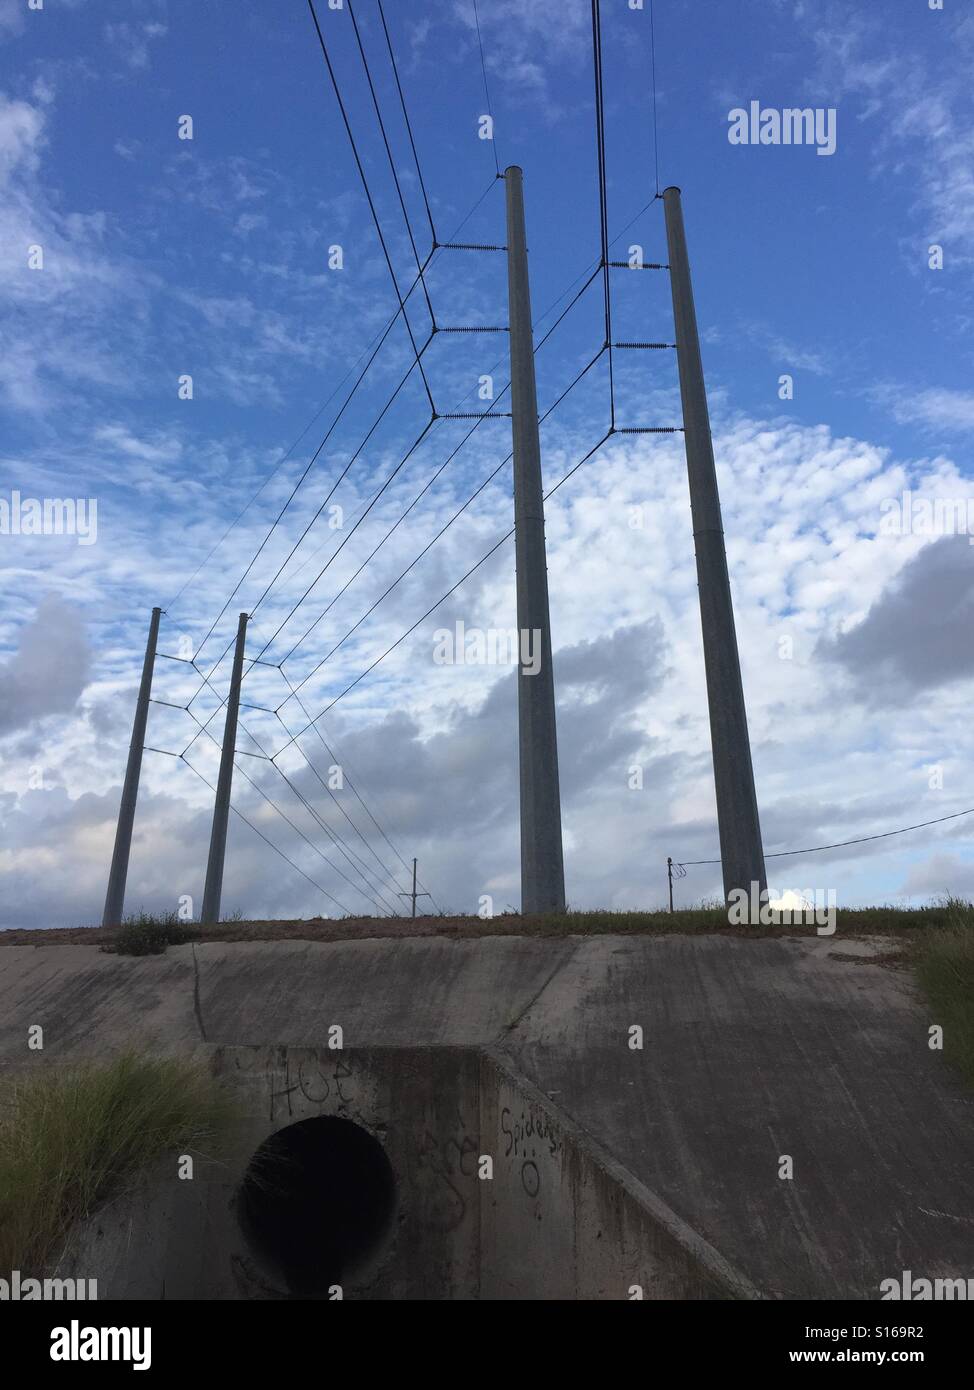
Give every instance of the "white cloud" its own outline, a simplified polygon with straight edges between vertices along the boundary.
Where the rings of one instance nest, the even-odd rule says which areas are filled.
[[[0,734],[6,734],[48,717],[73,711],[85,686],[90,666],[90,653],[83,617],[77,608],[53,597],[43,601],[32,618],[20,631],[17,649],[7,661],[0,663]]]
[[[26,3],[22,0],[0,0],[0,38],[19,36],[23,31],[27,13]]]
[[[938,430],[965,431],[974,429],[974,393],[944,388],[929,388],[915,392],[906,387],[900,387],[883,393],[897,420],[904,423],[921,423]]]
[[[552,70],[566,63],[577,65],[589,55],[591,42],[590,8],[583,0],[534,0],[527,5],[521,0],[497,0],[489,6],[481,8],[480,20],[489,83],[502,94],[506,103],[528,99],[542,103],[548,119],[555,120],[564,110],[552,80]],[[470,44],[470,58],[479,68],[480,58],[472,0],[454,0],[453,13],[465,30]],[[497,138],[503,142],[504,127],[500,112],[494,111],[499,122]]]
[[[911,867],[908,874],[899,891],[902,896],[927,900],[951,895],[965,897],[974,900],[974,861],[966,860],[955,854],[941,853],[929,856]]]
[[[974,136],[971,125],[971,90],[968,75],[974,53],[974,27],[962,22],[951,23],[952,16],[928,12],[919,20],[941,25],[942,61],[935,70],[920,47],[904,42],[904,22],[916,21],[916,16],[880,17],[866,8],[851,13],[846,5],[832,5],[808,14],[808,25],[820,58],[820,71],[808,86],[828,93],[831,104],[845,97],[860,99],[859,118],[869,122],[875,134],[873,173],[908,170],[915,190],[914,206],[922,211],[928,240],[945,244],[954,260],[974,258]]]
[[[17,409],[34,413],[48,411],[93,381],[106,383],[121,376],[111,360],[132,335],[134,318],[149,281],[117,247],[109,247],[109,221],[104,211],[64,211],[40,181],[41,160],[46,148],[51,106],[11,99],[0,93],[0,241],[7,249],[0,271],[0,300],[5,308],[0,329],[0,396]],[[32,269],[29,248],[40,247],[43,264]]]
[[[0,178],[5,184],[17,170],[35,171],[39,164],[39,154],[43,138],[44,112],[24,101],[11,99],[0,94]]]
[[[152,41],[163,37],[167,32],[167,25],[157,22],[148,22],[138,23],[126,21],[107,23],[104,29],[105,42],[121,57],[128,67],[134,70],[142,70],[148,66]]]

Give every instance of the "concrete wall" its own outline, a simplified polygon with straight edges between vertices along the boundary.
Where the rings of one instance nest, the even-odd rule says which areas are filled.
[[[711,1270],[717,1250],[767,1296],[782,1299],[876,1299],[884,1279],[904,1269],[955,1279],[971,1272],[970,1226],[957,1216],[974,1209],[974,1109],[942,1053],[929,1049],[930,1009],[905,970],[882,965],[896,941],[788,937],[640,936],[197,943],[146,958],[113,957],[86,945],[3,944],[0,932],[0,1067],[25,1071],[111,1056],[122,1049],[256,1058],[241,1068],[240,1086],[252,1088],[250,1130],[219,1193],[225,1207],[252,1151],[272,1130],[263,1074],[323,1045],[337,1019],[344,1029],[345,1055],[363,1071],[360,1114],[396,1155],[401,1190],[427,1245],[415,1245],[408,1280],[428,1297],[471,1297],[470,1251],[483,1240],[482,1290],[513,1289],[609,1296],[635,1282],[649,1291],[684,1287],[679,1250]],[[200,1197],[168,1174],[152,1199],[193,1237],[169,1265],[155,1249],[163,1219],[148,1233],[135,1207],[127,1229],[143,1233],[131,1274],[157,1292],[174,1280],[236,1298],[237,1285],[205,1272],[186,1274],[197,1248],[211,1264],[213,1242],[235,1238],[217,1201],[207,1208],[205,1241],[182,1208]],[[531,1208],[519,1169],[504,1176],[516,1116],[513,1094],[496,1111],[497,1076],[484,1083],[459,1070],[486,1049],[506,1072],[506,1083],[544,1109],[565,1140],[556,1154],[515,1158],[539,1165],[540,1197]],[[473,1147],[497,1159],[492,1196],[473,1177]],[[368,1296],[406,1286],[391,1263]],[[336,1102],[332,1079],[321,1109],[355,1102],[347,1084]],[[44,1052],[30,1050],[30,1029],[44,1026]],[[644,1049],[627,1045],[634,1022],[645,1028]],[[781,1156],[793,1158],[793,1178],[780,1177]],[[285,1078],[293,1106],[313,1103],[299,1094]],[[483,1234],[471,1213],[483,1203]],[[741,1287],[725,1270],[721,1287]],[[662,1231],[677,1243],[668,1255]]]
[[[608,1153],[497,1052],[485,1051],[481,1057],[481,1139],[495,1157],[493,1181],[481,1184],[481,1297],[489,1299],[560,1299],[567,1300],[757,1298],[761,1296],[704,1241],[618,1164]]]
[[[396,1209],[388,1234],[376,1253],[342,1279],[343,1297],[365,1299],[626,1299],[637,1285],[643,1298],[724,1297],[751,1293],[711,1250],[637,1184],[500,1055],[464,1048],[376,1048],[352,1050],[274,1046],[201,1048],[237,1103],[239,1114],[221,1159],[196,1160],[192,1180],[179,1179],[176,1154],[168,1157],[136,1190],[110,1203],[73,1239],[58,1274],[97,1280],[101,1299],[283,1299],[289,1296],[283,1273],[250,1245],[238,1218],[238,1194],[250,1161],[267,1136],[306,1119],[324,1115],[350,1120],[375,1137],[389,1158],[396,1184]],[[481,1155],[494,1162],[490,1180],[477,1176]]]

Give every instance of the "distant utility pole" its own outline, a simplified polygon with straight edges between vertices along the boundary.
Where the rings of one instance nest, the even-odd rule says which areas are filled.
[[[427,892],[421,892],[417,893],[417,860],[414,856],[412,863],[413,863],[412,878],[412,892],[399,892],[398,896],[410,897],[412,900],[412,910],[411,914],[412,918],[416,918],[416,900],[418,896],[432,896]]]
[[[215,923],[219,921],[225,855],[242,673],[248,615],[242,612],[239,617],[219,772],[200,921],[204,923]]]
[[[156,606],[152,612],[121,800],[118,814],[116,834],[102,923],[104,927],[118,926],[122,919],[126,883],[149,705],[161,610]]]
[[[766,889],[766,875],[718,491],[709,418],[682,214],[680,188],[668,187],[663,194],[691,506],[706,673],[722,869],[725,900],[735,888],[749,891],[753,882]]]
[[[505,170],[506,191],[517,610],[519,646],[518,685],[521,856],[521,909],[524,913],[565,912],[565,893],[554,690],[551,645],[539,431],[521,169],[512,165]],[[533,674],[525,662],[525,645],[529,644],[536,663]]]

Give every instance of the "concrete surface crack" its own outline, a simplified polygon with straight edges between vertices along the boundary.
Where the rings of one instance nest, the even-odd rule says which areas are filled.
[[[565,958],[558,960],[547,977],[522,1010],[504,1026],[503,1033],[494,1040],[499,1041],[504,1035],[512,1032],[516,1029],[547,989],[555,977],[575,954],[574,947]]]
[[[207,1043],[207,1037],[202,1015],[199,988],[199,967],[194,943],[191,947],[194,965],[194,1010],[202,1041]]]

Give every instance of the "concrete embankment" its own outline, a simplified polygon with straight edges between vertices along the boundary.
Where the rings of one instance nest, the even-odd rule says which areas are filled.
[[[438,939],[196,944],[133,960],[81,945],[0,947],[0,1057],[6,1066],[31,1067],[100,1056],[132,1045],[203,1054],[239,1097],[242,1118],[222,1167],[201,1162],[192,1181],[180,1180],[169,1158],[142,1193],[110,1206],[72,1248],[79,1274],[100,1275],[107,1296],[285,1297],[336,1275],[347,1297],[508,1298],[748,1297],[877,1299],[881,1282],[907,1268],[931,1278],[972,1274],[974,1105],[927,1042],[928,1018],[907,972],[877,963],[888,943],[780,937],[762,940],[719,936],[497,937],[469,942]],[[253,1181],[270,1159],[288,1164],[295,1179],[267,1197]],[[315,1274],[301,1226],[336,1244]],[[44,1026],[44,1053],[27,1052],[27,1028]],[[308,1170],[328,1173],[326,1200],[315,1194]]]

